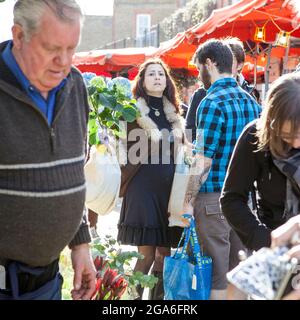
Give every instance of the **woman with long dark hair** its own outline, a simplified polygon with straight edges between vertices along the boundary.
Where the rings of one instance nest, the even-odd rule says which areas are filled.
[[[160,59],[146,61],[140,68],[133,89],[133,94],[136,100],[140,115],[134,123],[127,123],[127,138],[122,141],[125,153],[125,165],[121,166],[122,176],[121,196],[123,196],[123,200],[118,228],[118,241],[123,244],[137,246],[144,259],[136,261],[135,271],[140,271],[147,274],[152,266],[152,273],[159,278],[157,285],[150,293],[150,299],[163,299],[163,289],[162,274],[164,257],[170,255],[170,248],[177,245],[182,229],[178,227],[168,227],[168,205],[175,168],[174,161],[177,147],[185,141],[184,134],[184,121],[180,114],[180,104],[176,88],[167,67]],[[138,287],[139,295],[142,296],[143,289]]]

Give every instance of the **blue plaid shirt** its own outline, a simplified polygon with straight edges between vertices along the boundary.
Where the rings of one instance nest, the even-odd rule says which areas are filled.
[[[200,189],[200,192],[220,192],[222,188],[229,163],[235,145],[244,127],[253,120],[259,117],[261,110],[260,105],[244,90],[239,86],[234,78],[222,78],[213,83],[207,92],[207,94],[200,104],[197,111],[197,135],[196,152],[202,152],[206,158],[212,158],[212,167],[207,179]]]

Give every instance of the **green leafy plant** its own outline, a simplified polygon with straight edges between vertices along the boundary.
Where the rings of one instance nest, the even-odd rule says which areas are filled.
[[[88,92],[88,98],[91,109],[89,116],[89,145],[95,145],[106,144],[107,136],[111,135],[116,138],[125,135],[120,124],[121,121],[132,122],[136,119],[139,114],[135,100],[131,98],[130,83],[128,79],[119,77],[112,80],[106,83],[102,77],[87,73],[89,74],[83,74]]]
[[[70,300],[72,299],[71,295],[71,291],[73,287],[73,277],[74,273],[73,271],[71,258],[70,253],[70,251],[67,246],[63,251],[60,256],[59,264],[60,266],[59,268],[61,273],[63,277],[62,295],[62,299],[65,300]]]
[[[99,272],[99,278],[101,278],[101,285],[105,281],[105,285],[100,288],[97,293],[99,298],[100,297],[111,300],[120,299],[125,292],[124,288],[128,289],[127,292],[129,299],[135,298],[136,286],[139,285],[144,288],[148,288],[152,289],[159,279],[152,275],[146,275],[141,272],[134,272],[132,268],[132,263],[134,259],[143,259],[144,257],[136,251],[122,251],[117,242],[112,236],[106,235],[104,239],[98,238],[94,240],[92,247],[92,253],[95,263],[96,268]],[[105,273],[108,273],[105,278],[104,279]],[[124,282],[124,281],[126,281],[126,286]]]

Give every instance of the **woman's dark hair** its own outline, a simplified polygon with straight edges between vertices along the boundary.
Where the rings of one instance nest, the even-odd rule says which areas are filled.
[[[284,123],[288,121],[291,125],[291,131],[289,134],[292,138],[295,137],[299,130],[300,126],[300,74],[296,73],[293,73],[284,75],[277,79],[272,85],[266,99],[265,105],[263,109],[262,114],[258,121],[257,126],[258,148],[260,150],[270,150],[273,155],[278,158],[286,158],[291,148],[291,146],[283,140],[281,136],[282,132],[281,131]]]
[[[132,90],[134,97],[137,99],[141,97],[145,99],[148,103],[149,97],[145,90],[144,85],[145,73],[148,66],[153,64],[157,64],[161,65],[165,73],[166,77],[166,87],[163,93],[164,96],[175,106],[177,113],[181,112],[180,106],[180,102],[178,92],[175,84],[173,79],[171,78],[169,69],[163,61],[159,59],[149,59],[140,66],[139,71],[135,79]]]

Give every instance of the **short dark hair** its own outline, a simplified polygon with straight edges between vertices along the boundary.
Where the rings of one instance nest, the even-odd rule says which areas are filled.
[[[243,42],[238,38],[236,37],[226,37],[228,38],[224,38],[223,40],[225,44],[229,45],[230,49],[231,49],[233,54],[236,59],[238,64],[243,63],[244,65],[245,59],[245,54]]]
[[[217,70],[221,73],[232,73],[233,55],[231,50],[229,46],[220,40],[214,39],[210,39],[199,46],[193,58],[194,63],[198,62],[201,64],[205,64],[208,57],[212,62],[216,63]]]

